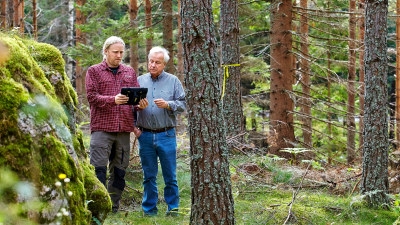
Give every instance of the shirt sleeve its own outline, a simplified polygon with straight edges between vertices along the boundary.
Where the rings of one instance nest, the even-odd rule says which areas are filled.
[[[186,108],[186,106],[185,93],[182,85],[179,79],[177,78],[176,77],[174,84],[174,100],[172,101],[168,101],[168,103],[171,109],[172,113],[178,114],[184,112]]]
[[[93,67],[89,67],[89,68],[86,75],[85,82],[86,92],[88,101],[90,105],[93,105],[97,107],[110,107],[114,105],[115,105],[114,96],[105,96],[101,95],[98,91],[99,90],[99,86],[96,77],[98,74],[95,68]]]

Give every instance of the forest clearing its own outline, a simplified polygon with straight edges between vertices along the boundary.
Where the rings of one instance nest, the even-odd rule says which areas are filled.
[[[138,0],[32,0],[1,0],[0,9],[0,224],[37,225],[163,224],[223,225],[246,224],[400,224],[400,20],[398,3],[392,0],[375,1],[349,0],[338,1],[278,0],[266,1],[228,0],[212,1],[168,0],[162,1]],[[131,140],[133,149],[127,170],[127,157],[121,157],[120,168],[111,162],[111,151],[127,152],[130,132],[134,132],[134,114],[146,109],[146,105],[128,106],[123,103],[127,97],[119,93],[123,86],[140,86],[146,76],[151,84],[156,83],[150,65],[169,76],[179,88],[164,91],[165,84],[151,90],[163,92],[163,99],[147,94],[156,101],[158,114],[176,119],[176,114],[186,111],[178,123],[153,125],[158,116],[148,117],[140,129],[150,135],[178,129],[178,177],[181,200],[178,217],[165,216],[165,202],[162,189],[165,177],[158,171],[159,196],[159,214],[153,217],[144,216],[141,204],[144,186],[142,166],[145,160],[139,160],[136,140]],[[88,143],[94,132],[123,136],[123,144],[103,143],[94,147]],[[97,120],[104,130],[92,126],[93,105],[110,117]],[[156,45],[165,47],[163,60],[154,61],[149,53]],[[167,163],[175,165],[175,157],[165,153]],[[120,211],[117,196],[124,193]],[[92,149],[101,155],[96,164]],[[92,67],[105,68],[99,76]],[[108,38],[122,40],[116,43],[107,42]],[[172,168],[169,176],[176,182]],[[115,44],[119,47],[111,51],[109,47]],[[164,148],[169,139],[158,145]],[[158,169],[153,165],[151,174]],[[109,140],[97,137],[98,141]]]
[[[358,187],[361,177],[361,168],[350,168],[346,166],[313,168],[307,164],[293,165],[285,161],[275,160],[267,155],[258,153],[261,149],[246,153],[230,153],[230,167],[232,183],[232,189],[235,200],[235,218],[236,224],[245,225],[311,224],[320,225],[332,225],[336,224],[345,225],[393,225],[400,213],[400,197],[398,193],[399,181],[392,183],[392,191],[394,206],[390,211],[382,209],[368,209],[362,202],[362,197],[359,193]],[[122,210],[115,214],[110,214],[103,225],[188,225],[190,218],[190,193],[191,189],[187,133],[179,134],[178,179],[180,187],[181,201],[180,214],[176,217],[169,217],[164,215],[166,205],[163,199],[163,183],[161,175],[158,180],[160,184],[159,205],[160,211],[158,215],[153,217],[145,217],[141,208],[142,186],[142,175],[140,164],[137,160],[137,152],[133,151],[129,172],[128,187],[124,197]]]

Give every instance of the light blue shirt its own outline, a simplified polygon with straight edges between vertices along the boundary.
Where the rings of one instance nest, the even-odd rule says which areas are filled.
[[[176,127],[177,122],[176,119],[177,114],[184,112],[186,108],[185,94],[181,81],[175,76],[164,71],[154,80],[149,73],[147,73],[138,77],[138,81],[141,87],[148,88],[147,97],[149,104],[146,108],[137,112],[137,126],[149,129],[160,129],[168,127]],[[170,106],[171,110],[164,108],[158,108],[154,101],[154,100],[160,98],[166,100]]]

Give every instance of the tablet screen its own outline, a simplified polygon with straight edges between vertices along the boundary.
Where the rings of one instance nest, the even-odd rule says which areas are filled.
[[[147,88],[133,87],[123,87],[121,90],[121,94],[128,96],[129,98],[128,102],[125,104],[132,105],[138,105],[140,100],[146,97],[148,89]]]

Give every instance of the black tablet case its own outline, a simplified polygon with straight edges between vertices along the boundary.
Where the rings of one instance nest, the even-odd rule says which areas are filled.
[[[132,87],[123,87],[121,90],[121,94],[128,96],[129,98],[128,102],[125,104],[130,105],[137,105],[141,99],[146,98],[148,88]]]

